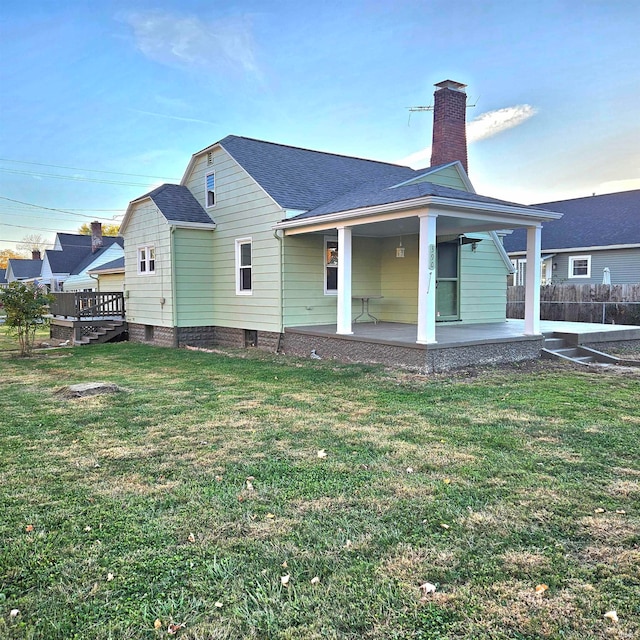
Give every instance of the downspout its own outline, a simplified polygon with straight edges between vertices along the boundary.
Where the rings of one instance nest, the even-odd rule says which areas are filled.
[[[170,227],[170,252],[171,260],[170,264],[171,270],[171,289],[172,311],[173,339],[173,345],[176,349],[179,345],[177,326],[176,285],[175,254],[174,245],[174,235],[176,228],[173,224]]]
[[[280,328],[278,341],[276,349],[276,353],[280,352],[282,338],[284,331],[284,288],[283,277],[284,259],[283,236],[279,235],[278,230],[274,230],[274,237],[278,240],[279,246],[280,265],[279,268],[279,285],[280,307]]]
[[[87,274],[88,276],[96,281],[97,291],[100,292],[99,283],[99,276],[94,276],[88,273]]]

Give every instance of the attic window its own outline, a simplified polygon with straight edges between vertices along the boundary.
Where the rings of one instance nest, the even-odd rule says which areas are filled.
[[[206,206],[211,207],[215,206],[215,176],[214,172],[206,174]]]
[[[208,152],[207,155],[207,164],[209,165],[213,164],[213,156],[212,152]]]

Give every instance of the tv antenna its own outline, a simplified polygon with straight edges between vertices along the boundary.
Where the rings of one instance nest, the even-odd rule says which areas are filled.
[[[426,112],[434,110],[434,105],[426,105],[428,106],[423,106],[407,107],[409,113],[408,122],[408,126],[410,126],[411,113],[416,112]],[[475,108],[479,101],[479,95],[474,104],[467,104],[465,108]]]

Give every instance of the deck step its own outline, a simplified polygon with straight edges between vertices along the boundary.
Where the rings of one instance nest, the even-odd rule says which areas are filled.
[[[96,327],[94,331],[86,333],[81,339],[73,341],[75,346],[83,346],[91,344],[99,344],[111,341],[117,338],[127,331],[127,327],[125,322],[116,320],[105,324],[99,327]]]

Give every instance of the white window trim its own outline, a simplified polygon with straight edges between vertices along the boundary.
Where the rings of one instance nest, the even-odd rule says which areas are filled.
[[[524,286],[525,284],[526,258],[515,258],[511,260],[513,265],[516,270],[513,275],[514,281],[515,286]]]
[[[254,277],[253,250],[253,242],[251,237],[246,237],[244,238],[239,238],[235,240],[235,262],[236,284],[236,295],[253,295]],[[245,244],[249,244],[251,248],[251,263],[249,267],[251,270],[251,289],[245,290],[241,290],[241,246]]]
[[[141,246],[137,248],[137,271],[138,275],[153,275],[156,273],[155,264],[156,264],[155,247],[154,245],[147,245],[145,246]],[[154,266],[153,270],[146,268],[143,271],[141,268],[141,252],[145,250],[145,265],[148,266],[149,262],[149,257],[150,251],[154,251]]]
[[[568,278],[575,279],[586,279],[591,277],[591,255],[578,255],[574,256],[569,256],[568,265]],[[579,275],[574,275],[574,263],[578,260],[587,260],[587,274]]]
[[[217,185],[216,181],[215,170],[209,170],[205,175],[205,205],[207,209],[214,208],[217,202],[217,198],[216,189]],[[208,177],[213,175],[214,179],[214,183],[213,194],[214,200],[213,204],[209,204],[209,200]]]
[[[323,245],[323,271],[324,291],[324,295],[337,296],[337,288],[329,290],[327,287],[327,268],[334,268],[337,270],[338,266],[334,267],[329,267],[327,264],[327,246],[328,242],[337,242],[337,237],[329,236],[324,236]],[[339,252],[338,254],[338,261],[339,259]]]

